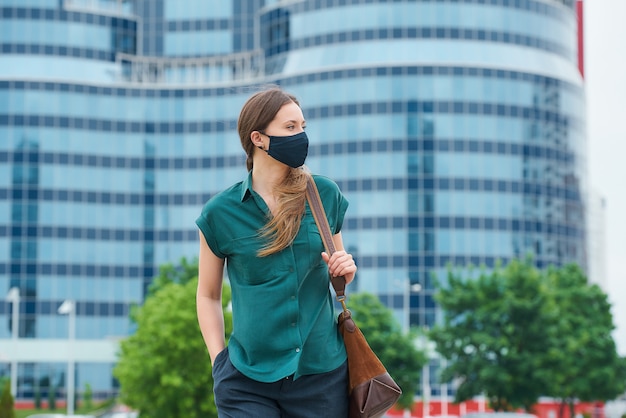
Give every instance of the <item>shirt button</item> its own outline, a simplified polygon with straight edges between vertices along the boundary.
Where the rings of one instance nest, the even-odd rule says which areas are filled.
[[[290,272],[294,272],[294,269],[292,268],[289,269]]]
[[[294,323],[293,321],[291,324],[292,327],[295,327],[296,325],[295,321]]]
[[[297,298],[295,296],[291,296],[290,298],[291,300],[295,300]]]
[[[294,350],[298,353],[300,352],[300,348],[299,347]]]

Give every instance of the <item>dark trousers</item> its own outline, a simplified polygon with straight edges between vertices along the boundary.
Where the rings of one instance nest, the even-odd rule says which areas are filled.
[[[346,418],[348,414],[348,379],[347,362],[335,370],[327,373],[301,376],[296,381],[291,377],[284,378],[276,382],[264,383],[253,380],[243,375],[231,364],[227,348],[215,358],[213,370],[215,400],[219,418],[287,418]]]

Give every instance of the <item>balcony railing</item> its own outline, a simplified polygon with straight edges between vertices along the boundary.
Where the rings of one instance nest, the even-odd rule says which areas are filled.
[[[135,17],[132,5],[129,0],[63,0],[63,6],[65,10],[98,14],[128,17]]]
[[[197,58],[147,57],[118,53],[116,60],[121,71],[118,78],[120,82],[145,84],[176,85],[220,85],[238,83],[247,83],[264,76],[263,52],[258,50],[243,53]]]

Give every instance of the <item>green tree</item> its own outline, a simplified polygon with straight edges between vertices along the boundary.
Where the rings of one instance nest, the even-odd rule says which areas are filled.
[[[196,280],[198,275],[198,261],[197,257],[188,262],[187,257],[182,257],[178,264],[167,263],[160,266],[158,275],[153,280],[148,289],[148,296],[152,295],[165,286],[172,283],[185,284],[192,280]]]
[[[413,407],[414,396],[419,387],[421,371],[427,360],[426,355],[415,347],[416,332],[412,331],[408,335],[403,333],[400,325],[395,319],[392,311],[382,304],[376,296],[366,293],[350,295],[348,305],[355,321],[365,336],[370,346],[385,366],[390,374],[402,389],[403,393],[397,405],[405,409]]]
[[[41,399],[41,391],[39,387],[37,387],[36,389],[35,387],[34,399],[34,403],[35,409],[41,409],[42,404]]]
[[[52,383],[52,379],[50,379],[50,384],[48,387],[48,409],[52,411],[56,410],[56,386]]]
[[[487,395],[494,410],[510,410],[520,407],[530,410],[536,401],[545,391],[549,375],[544,371],[545,351],[549,343],[545,337],[556,313],[554,305],[547,296],[541,274],[528,259],[524,262],[513,261],[504,268],[497,267],[490,273],[482,272],[477,279],[467,278],[462,274],[449,271],[447,286],[439,286],[436,298],[444,313],[443,323],[434,327],[428,334],[435,343],[437,351],[448,360],[448,366],[442,371],[441,378],[442,382],[449,382],[456,379],[459,383],[455,401],[461,402],[481,394]]]
[[[85,389],[83,395],[83,407],[88,410],[91,410],[93,407],[93,392],[91,387],[89,383],[85,383]]]
[[[0,418],[15,418],[14,401],[13,397],[10,390],[10,380],[7,378],[2,386],[2,391],[0,397]]]
[[[624,372],[624,360],[618,356],[612,334],[614,327],[610,304],[606,294],[596,285],[588,284],[587,277],[577,265],[570,265],[560,268],[549,269],[546,275],[550,290],[558,308],[557,327],[553,328],[558,334],[556,338],[550,338],[555,344],[549,352],[550,360],[548,364],[551,369],[551,384],[546,395],[561,399],[560,416],[563,416],[565,408],[569,406],[570,416],[574,416],[574,408],[576,400],[587,401],[605,401],[613,399],[626,390],[626,376]]]
[[[212,390],[212,380],[210,359],[200,332],[196,316],[195,299],[197,284],[197,268],[183,260],[180,267],[164,266],[152,286],[143,306],[134,308],[130,315],[137,325],[136,333],[121,342],[118,364],[113,372],[121,384],[120,395],[122,402],[140,411],[142,418],[166,418],[180,416],[191,418],[216,416]],[[232,332],[230,314],[225,308],[226,336]],[[225,285],[223,295],[223,307],[227,306],[230,300],[230,290]]]

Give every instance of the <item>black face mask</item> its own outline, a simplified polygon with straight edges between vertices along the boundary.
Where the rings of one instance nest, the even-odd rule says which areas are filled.
[[[272,136],[264,134],[270,139],[269,149],[265,151],[272,157],[278,161],[283,163],[293,168],[297,168],[303,165],[307,156],[309,141],[305,131],[291,136]]]

